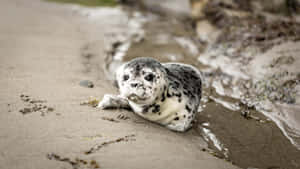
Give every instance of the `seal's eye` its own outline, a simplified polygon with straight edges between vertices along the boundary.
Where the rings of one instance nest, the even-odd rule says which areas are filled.
[[[127,81],[129,79],[129,75],[124,75],[123,77],[123,81]]]
[[[145,76],[144,79],[151,82],[151,80],[152,82],[155,76],[153,74],[149,74]]]

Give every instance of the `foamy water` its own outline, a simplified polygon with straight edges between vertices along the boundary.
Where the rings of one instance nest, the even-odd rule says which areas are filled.
[[[249,65],[243,65],[237,60],[231,59],[221,54],[226,50],[220,47],[216,49],[208,49],[203,55],[201,54],[198,59],[202,63],[208,65],[214,68],[219,68],[225,73],[233,77],[233,81],[244,80],[249,80],[253,83],[265,79],[265,77],[284,71],[290,72],[290,75],[278,80],[279,82],[281,79],[283,84],[286,79],[288,80],[294,78],[298,72],[298,65],[300,65],[300,49],[299,51],[300,42],[288,42],[288,43],[276,46],[270,50],[263,54],[258,54]],[[263,101],[249,98],[243,100],[243,101],[255,106],[258,111],[259,111],[276,123],[276,124],[290,141],[296,147],[300,150],[300,105],[299,101],[300,97],[300,84],[299,81],[295,88],[295,93],[296,102],[292,104],[289,104],[277,102],[271,102],[267,100]],[[220,81],[214,81],[212,84],[218,94],[223,96],[227,96],[240,99],[243,99],[244,92],[240,90],[238,86],[232,83],[228,91]],[[295,60],[293,64],[287,65],[279,65],[273,69],[268,68],[271,63],[275,61],[271,59],[282,57],[282,53],[286,53],[290,56],[294,56]],[[233,110],[232,105],[218,99],[214,100],[223,105],[223,106]]]

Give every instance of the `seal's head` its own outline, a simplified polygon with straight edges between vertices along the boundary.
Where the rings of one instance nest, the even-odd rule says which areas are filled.
[[[166,69],[157,61],[153,59],[149,58],[137,58],[125,64],[118,69],[116,74],[117,78],[117,82],[121,95],[129,100],[138,104],[153,104],[162,94],[164,92],[167,81],[166,76]]]

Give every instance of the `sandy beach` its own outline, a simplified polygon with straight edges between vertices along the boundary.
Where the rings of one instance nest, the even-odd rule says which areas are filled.
[[[0,111],[0,169],[10,169],[97,168],[122,169],[155,168],[159,169],[178,168],[233,169],[237,167],[226,161],[213,156],[205,150],[207,146],[201,137],[194,136],[194,130],[184,133],[176,133],[142,119],[130,112],[121,110],[105,111],[79,104],[91,96],[101,98],[106,93],[116,93],[117,91],[105,77],[101,66],[105,58],[106,34],[111,28],[110,22],[90,22],[67,6],[33,0],[29,1],[17,0],[2,0],[0,4],[0,18],[1,22],[0,31]],[[84,80],[91,80],[94,84],[93,88],[84,87],[78,84]],[[92,149],[91,154],[84,153]]]

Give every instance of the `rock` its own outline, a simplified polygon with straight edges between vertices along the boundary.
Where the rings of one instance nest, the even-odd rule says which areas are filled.
[[[33,112],[32,111],[32,109],[30,108],[23,108],[25,109],[20,109],[22,110],[18,111],[25,115],[26,114]]]
[[[54,111],[54,108],[50,107],[48,107],[47,111],[51,112]]]
[[[92,88],[94,87],[94,85],[92,81],[87,80],[83,80],[81,81],[80,81],[79,85],[83,87]]]

